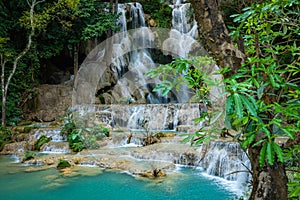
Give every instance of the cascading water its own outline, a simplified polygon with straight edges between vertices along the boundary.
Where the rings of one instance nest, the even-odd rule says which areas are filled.
[[[87,121],[99,121],[99,123],[107,124],[111,126],[116,129],[121,128],[129,130],[170,130],[174,131],[179,126],[187,126],[192,129],[199,128],[199,125],[194,122],[193,119],[200,117],[202,110],[201,104],[196,103],[192,104],[151,104],[129,105],[103,105],[73,106],[73,112],[79,112],[81,117],[92,118]],[[145,123],[146,127],[142,127],[142,123]]]
[[[38,130],[34,130],[31,136],[31,140],[40,138],[43,134],[44,135],[48,138],[51,138],[49,143],[44,144],[41,148],[41,152],[44,153],[50,154],[53,153],[69,153],[72,151],[69,149],[69,145],[66,137],[61,135],[61,130],[59,129],[36,129]]]
[[[116,68],[117,75],[118,80],[114,91],[119,91],[114,94],[117,99],[116,95],[134,100],[131,97],[133,92],[131,88],[134,87],[136,92],[138,92],[140,97],[145,98],[146,92],[150,90],[148,86],[149,83],[145,74],[149,69],[155,67],[155,64],[152,59],[151,56],[146,47],[150,45],[154,40],[154,36],[150,29],[146,27],[146,24],[143,11],[142,5],[139,3],[130,3],[126,4],[118,4],[118,11],[120,15],[119,20],[117,24],[121,27],[122,35],[121,33],[121,38],[118,39],[114,45],[115,58],[116,58],[113,62]],[[127,6],[131,7],[130,8],[130,16],[131,20],[129,28],[134,29],[131,39],[126,33],[127,29],[127,21],[126,16]],[[164,102],[163,98],[159,97],[158,99],[150,95],[147,99],[147,103],[157,103]],[[129,52],[129,55],[122,55],[122,52],[127,49],[131,45],[138,47],[137,49],[132,52]]]
[[[176,1],[175,5],[171,6],[173,7],[172,16],[172,28],[177,30],[178,31],[183,34],[186,34],[194,38],[196,37],[197,27],[197,23],[194,19],[190,3],[183,3],[179,0],[180,1]]]
[[[204,168],[207,174],[220,177],[230,181],[236,181],[236,188],[243,191],[246,187],[246,183],[250,181],[251,177],[250,176],[249,170],[251,170],[251,165],[246,153],[242,149],[239,143],[219,142],[212,142],[207,146],[202,146],[202,149],[206,153],[202,159],[201,158],[200,166]],[[207,148],[205,151],[203,148]]]

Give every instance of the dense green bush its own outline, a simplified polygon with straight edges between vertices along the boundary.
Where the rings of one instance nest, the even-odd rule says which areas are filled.
[[[66,160],[60,159],[58,165],[57,164],[57,169],[63,169],[71,166],[69,162]]]
[[[145,13],[150,15],[155,21],[156,22],[158,27],[167,28],[171,28],[172,24],[172,8],[165,2],[160,1],[162,0],[141,0],[137,1],[140,2],[143,6],[144,11]]]
[[[91,128],[87,125],[88,121],[86,118],[81,117],[77,116],[70,112],[66,117],[64,126],[61,133],[67,135],[69,146],[74,152],[79,152],[83,150],[85,148],[94,149],[99,148],[99,144],[98,144],[97,140],[101,140],[102,138],[110,136],[109,135],[109,129],[104,127],[101,125],[96,125]]]
[[[0,126],[0,151],[2,150],[5,144],[10,142],[12,138],[11,135],[11,131],[8,129],[2,126]]]

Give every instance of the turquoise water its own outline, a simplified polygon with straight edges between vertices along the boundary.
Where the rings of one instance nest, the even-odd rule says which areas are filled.
[[[83,173],[74,177],[64,177],[57,169],[52,169],[35,172],[20,172],[19,164],[9,163],[6,157],[0,156],[0,189],[1,199],[9,200],[38,199],[48,200],[53,199],[58,200],[62,199],[81,200],[83,199],[112,200],[177,200],[185,199],[190,200],[202,199],[200,200],[221,200],[232,199],[235,195],[217,183],[201,175],[201,171],[189,168],[181,168],[175,173],[167,178],[156,180],[138,179],[124,173],[120,173],[104,171],[98,168],[90,169],[89,173]]]

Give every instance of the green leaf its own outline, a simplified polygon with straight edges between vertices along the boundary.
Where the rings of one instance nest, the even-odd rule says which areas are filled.
[[[255,132],[254,134],[253,132],[251,135],[247,137],[245,141],[243,141],[242,146],[245,147],[246,147],[251,144],[254,140],[256,136]]]
[[[271,134],[269,130],[264,126],[261,127],[262,130],[267,136],[270,141],[271,138]]]
[[[240,96],[244,106],[249,113],[255,117],[257,116],[257,113],[255,108],[249,101],[245,96],[241,95]]]
[[[233,97],[231,94],[226,100],[226,114],[228,115],[232,114],[234,102]]]
[[[278,161],[283,162],[284,161],[282,149],[281,148],[277,143],[273,142],[273,147],[278,159]]]
[[[222,111],[218,111],[214,113],[213,114],[213,115],[210,121],[210,125],[214,124],[221,116],[223,113]]]
[[[235,109],[237,117],[242,118],[243,116],[243,108],[241,100],[240,95],[236,93],[234,93],[234,97]]]
[[[253,144],[252,147],[258,146],[259,145],[264,142],[266,141],[264,140],[259,140],[259,141]]]
[[[274,153],[273,146],[273,142],[268,142],[267,145],[267,151],[266,149],[267,153],[267,156],[269,164],[272,165],[274,164],[274,156],[275,158]]]
[[[260,167],[263,167],[264,165],[266,153],[267,145],[267,143],[264,143],[262,149],[260,151],[260,155],[259,159]]]
[[[263,95],[264,90],[264,86],[262,83],[258,89],[257,88],[257,93],[258,99],[261,99]]]
[[[295,136],[293,132],[295,131],[290,131],[292,130],[286,127],[281,129],[292,139],[295,139]]]
[[[162,95],[163,96],[167,95],[169,93],[170,89],[167,88],[163,90]]]

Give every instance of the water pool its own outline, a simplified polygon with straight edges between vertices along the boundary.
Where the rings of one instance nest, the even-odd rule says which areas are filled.
[[[97,168],[82,168],[83,172],[76,176],[65,177],[57,169],[50,169],[42,171],[32,172],[24,172],[18,163],[12,163],[11,158],[0,156],[0,189],[1,199],[9,200],[38,199],[48,200],[53,199],[57,200],[64,199],[80,200],[84,199],[119,200],[182,200],[180,199],[194,200],[198,199],[205,200],[221,200],[232,199],[237,195],[227,189],[220,183],[202,175],[202,171],[190,168],[179,167],[176,173],[174,173],[167,178],[155,180],[148,180],[134,177],[124,173],[111,172]]]

